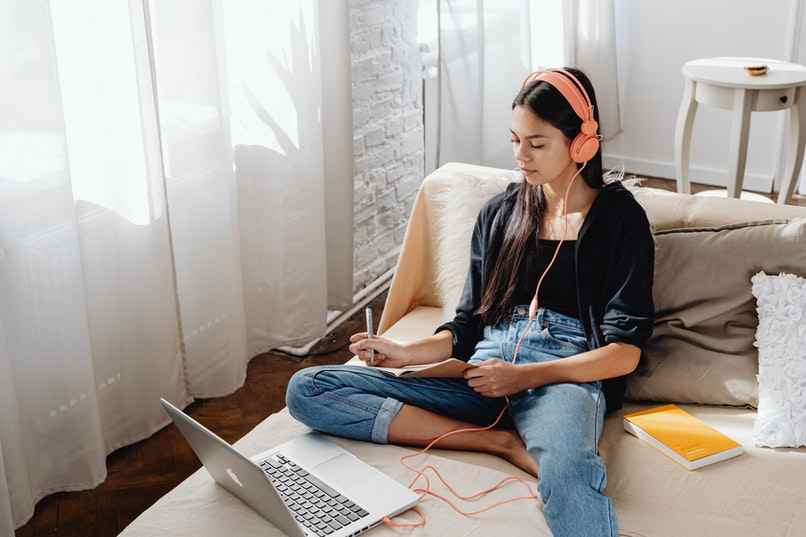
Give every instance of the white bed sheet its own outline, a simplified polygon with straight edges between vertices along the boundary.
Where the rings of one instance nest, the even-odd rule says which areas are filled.
[[[239,500],[214,482],[205,469],[201,468],[144,512],[120,534],[125,537],[165,536],[220,537],[226,535],[249,537],[282,536],[281,532]],[[516,501],[472,517],[461,516],[437,498],[425,497],[418,506],[427,518],[426,527],[413,530],[388,528],[383,524],[369,531],[366,535],[390,536],[402,533],[421,536],[466,536],[497,535],[539,537],[552,535],[541,512],[542,502],[538,499]],[[474,493],[495,483],[512,473],[530,480],[533,492],[537,493],[534,478],[501,460],[512,471],[505,474],[488,466],[462,462],[439,456],[448,452],[455,456],[458,452],[435,451],[406,461],[410,465],[418,468],[427,461],[436,466],[455,489],[465,494]],[[305,432],[310,429],[295,420],[283,409],[262,422],[234,445],[240,452],[250,457]],[[416,450],[390,445],[381,445],[334,437],[330,437],[342,446],[404,485],[408,485],[414,475],[399,462],[400,457]],[[496,502],[527,494],[523,484],[511,483],[475,502],[453,501],[466,511],[473,511]],[[396,518],[396,522],[416,522],[420,519],[415,512],[409,511]],[[432,489],[439,493],[450,497],[446,488],[431,474]],[[496,463],[496,457],[479,455]],[[423,486],[425,482],[422,478],[418,485]]]

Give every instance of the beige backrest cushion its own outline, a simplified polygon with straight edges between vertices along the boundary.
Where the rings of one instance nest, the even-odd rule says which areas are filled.
[[[748,200],[707,196],[697,196],[672,192],[655,188],[641,187],[633,187],[631,190],[636,199],[644,208],[655,231],[694,227],[711,227],[737,223],[758,221],[772,219],[786,219],[798,217],[806,217],[806,206],[779,205]]]
[[[758,322],[750,278],[760,270],[770,273],[789,272],[806,276],[806,217],[731,224],[716,227],[669,229],[655,232],[656,259],[653,292],[656,309],[655,330],[647,346],[646,369],[628,378],[626,397],[633,400],[758,406],[757,375],[758,369],[757,350],[753,345]]]
[[[806,218],[806,207],[771,204],[738,199],[682,194],[653,188],[640,187],[630,189],[646,211],[655,235],[656,249],[655,278],[653,288],[656,310],[656,327],[647,349],[647,366],[641,373],[628,377],[626,398],[645,401],[680,402],[757,406],[757,349],[752,346],[757,320],[750,282],[754,266],[774,274],[781,267],[791,267],[791,272],[804,274],[803,225],[787,226],[779,223]],[[759,228],[746,225],[765,221],[780,222],[776,225]],[[682,233],[683,229],[702,230],[694,233]]]

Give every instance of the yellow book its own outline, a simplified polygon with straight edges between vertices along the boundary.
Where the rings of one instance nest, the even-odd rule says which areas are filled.
[[[745,451],[740,444],[674,404],[668,404],[630,413],[624,415],[624,427],[626,431],[647,442],[686,468],[692,470],[740,455]]]

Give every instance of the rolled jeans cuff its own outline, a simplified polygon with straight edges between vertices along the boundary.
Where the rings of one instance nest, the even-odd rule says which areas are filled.
[[[388,444],[388,433],[391,422],[403,406],[402,402],[392,398],[387,397],[382,404],[375,418],[371,434],[371,438],[373,442],[381,444]]]

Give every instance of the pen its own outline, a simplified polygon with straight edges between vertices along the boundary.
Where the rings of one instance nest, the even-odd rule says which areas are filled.
[[[367,337],[371,339],[374,337],[373,326],[373,316],[371,307],[367,306],[365,309],[365,313],[367,329]],[[370,357],[370,365],[374,365],[374,349],[369,349]]]

